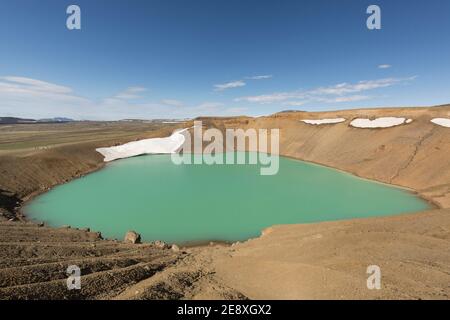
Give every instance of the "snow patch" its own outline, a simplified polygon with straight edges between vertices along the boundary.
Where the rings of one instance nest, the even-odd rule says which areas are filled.
[[[431,120],[431,122],[440,126],[446,127],[450,127],[450,119],[448,118],[435,118]]]
[[[174,153],[182,146],[185,141],[185,136],[181,133],[189,129],[183,129],[173,133],[171,136],[164,138],[153,138],[136,141],[113,147],[98,148],[95,150],[104,156],[104,161],[107,162],[119,159],[131,157],[146,154],[169,154]]]
[[[300,120],[305,123],[314,125],[329,124],[333,124],[340,123],[346,121],[346,119],[344,118],[332,118],[328,119],[310,120]]]
[[[404,124],[405,123],[411,123],[413,119],[407,119],[403,117],[381,117],[373,120],[361,118],[354,119],[350,124],[352,126],[358,128],[385,128],[392,127]]]

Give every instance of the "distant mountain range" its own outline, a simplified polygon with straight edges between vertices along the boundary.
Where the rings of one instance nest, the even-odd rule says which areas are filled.
[[[41,119],[33,119],[13,117],[0,117],[0,125],[11,124],[25,124],[48,123],[65,123],[78,121],[73,119],[64,117],[47,118]],[[149,120],[139,119],[124,119],[117,121],[128,122],[134,122],[157,123],[172,124],[181,123],[190,120],[188,119],[153,119]]]
[[[0,117],[0,124],[23,124],[44,123],[64,123],[71,122],[75,121],[75,120],[68,118],[63,117],[59,117],[43,119],[37,119],[39,120],[33,119],[29,119],[13,117]]]
[[[39,122],[45,122],[49,123],[58,122],[72,122],[76,121],[70,118],[62,117],[56,117],[54,118],[40,119],[36,121]]]

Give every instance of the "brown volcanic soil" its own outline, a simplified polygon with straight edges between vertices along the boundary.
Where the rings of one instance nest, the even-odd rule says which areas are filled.
[[[450,210],[437,209],[422,213],[389,217],[300,225],[279,226],[272,228],[262,237],[232,246],[216,246],[189,248],[182,253],[157,248],[151,245],[128,245],[99,239],[88,232],[68,229],[48,229],[26,222],[1,222],[0,227],[0,298],[117,298],[121,299],[148,298],[285,298],[289,299],[308,298],[352,299],[367,298],[432,298],[449,299],[450,292]],[[428,108],[409,108],[341,111],[320,113],[292,112],[257,118],[203,118],[204,124],[219,128],[280,128],[280,151],[282,155],[315,162],[347,171],[363,177],[411,188],[442,208],[450,208],[450,129],[437,126],[428,121],[435,117],[450,117],[450,106]],[[0,185],[4,217],[11,217],[11,204],[46,190],[50,187],[102,167],[102,157],[93,149],[144,138],[169,135],[175,127],[135,122],[125,123],[82,123],[50,125],[26,125],[0,126]],[[394,116],[413,118],[414,123],[386,129],[359,129],[348,126],[349,120],[358,116],[367,117]],[[83,289],[75,295],[65,289],[64,270],[72,259],[83,265]],[[382,274],[382,290],[368,290],[366,286],[366,267],[373,264],[380,265]],[[326,117],[344,117],[348,121],[339,124],[315,126],[302,123],[299,119],[320,119]]]

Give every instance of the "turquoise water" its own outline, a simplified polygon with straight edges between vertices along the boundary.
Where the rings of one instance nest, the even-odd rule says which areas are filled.
[[[128,230],[135,230],[140,233],[145,241],[160,240],[177,243],[215,240],[232,241],[248,239],[259,235],[261,230],[271,225],[314,222],[396,214],[423,210],[429,207],[425,201],[404,190],[358,178],[342,172],[320,166],[286,158],[280,158],[280,168],[278,174],[273,176],[260,176],[260,165],[174,165],[169,155],[153,155],[125,159],[108,164],[104,169],[55,188],[32,201],[25,209],[25,213],[33,219],[43,221],[52,226],[70,225],[74,227],[89,227],[93,230],[101,231],[104,237],[122,239]]]

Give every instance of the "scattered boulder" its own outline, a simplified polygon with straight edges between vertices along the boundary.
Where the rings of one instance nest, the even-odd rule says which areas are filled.
[[[273,227],[269,227],[267,228],[262,230],[261,235],[261,237],[263,237],[273,232],[274,230],[274,228]]]
[[[90,232],[90,228],[81,228],[78,230],[85,232]]]
[[[102,240],[103,238],[101,232],[95,232],[94,234],[97,239]]]
[[[139,234],[134,231],[128,231],[125,236],[124,241],[125,243],[129,243],[136,244],[141,242],[141,238],[140,234]]]
[[[36,225],[39,227],[44,227],[44,223],[42,222],[41,222]]]
[[[69,225],[62,225],[61,228],[64,229],[69,229],[72,227]]]
[[[172,251],[177,252],[181,251],[180,250],[180,248],[175,244],[174,243],[171,247]]]
[[[156,240],[158,241],[154,241],[153,243],[156,247],[161,249],[165,249],[169,247],[164,241]]]

